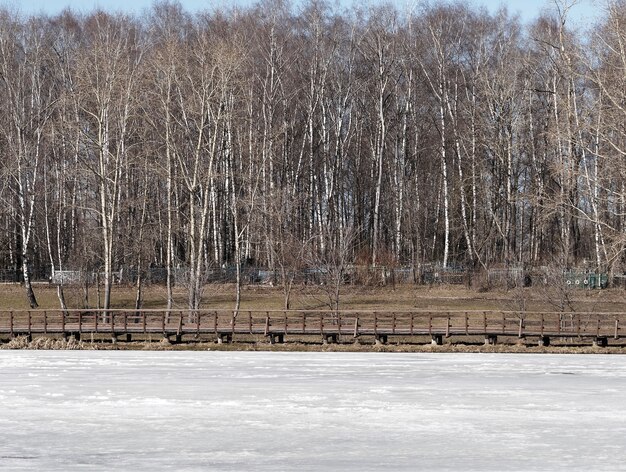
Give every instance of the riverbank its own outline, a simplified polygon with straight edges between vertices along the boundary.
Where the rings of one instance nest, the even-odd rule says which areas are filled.
[[[600,347],[579,343],[545,346],[539,346],[530,342],[504,343],[493,345],[488,345],[477,343],[448,343],[441,345],[434,345],[426,343],[389,343],[384,345],[370,342],[341,342],[333,344],[325,344],[317,342],[287,342],[280,344],[271,344],[267,341],[251,340],[241,342],[225,343],[203,340],[192,342],[173,343],[165,340],[140,340],[129,342],[119,342],[113,343],[104,339],[96,339],[92,341],[78,341],[73,338],[67,340],[48,337],[34,337],[31,341],[25,335],[0,343],[0,350],[97,350],[120,351],[223,351],[294,352],[306,352],[417,353],[500,353],[535,354],[626,354],[626,346],[622,344]]]

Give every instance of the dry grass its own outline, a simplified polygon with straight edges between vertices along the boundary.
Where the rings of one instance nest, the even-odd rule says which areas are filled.
[[[218,344],[213,340],[207,339],[173,344],[168,342],[153,340],[141,340],[133,342],[119,342],[114,344],[103,339],[97,339],[93,341],[76,341],[71,338],[67,341],[45,337],[38,337],[30,341],[25,337],[19,337],[4,343],[0,342],[0,350],[17,350],[21,349],[40,350],[139,350],[162,351],[223,351],[298,352],[388,352],[455,353],[513,353],[536,354],[542,353],[553,354],[626,354],[626,347],[622,344],[610,344],[606,349],[589,345],[555,345],[544,347],[528,342],[500,343],[496,345],[485,345],[481,343],[455,342],[451,340],[440,346],[432,345],[427,340],[407,342],[400,341],[383,345],[361,339],[358,343],[347,340],[336,344],[323,344],[319,342],[292,340],[283,344],[271,344],[262,339],[250,340],[243,339],[229,344]]]
[[[12,350],[19,349],[44,350],[78,350],[93,349],[95,345],[78,341],[73,338],[67,340],[44,337],[35,338],[31,341],[25,336],[20,336],[10,340],[5,344],[3,344],[0,348]]]
[[[562,293],[530,288],[510,290],[494,290],[483,292],[459,286],[417,286],[408,284],[397,286],[395,290],[391,287],[375,287],[345,286],[342,290],[341,309],[383,310],[387,311],[419,309],[448,310],[504,310],[519,311],[523,305],[529,311],[555,311]],[[626,292],[619,289],[589,291],[580,290],[568,293],[573,309],[578,312],[626,312]],[[242,309],[261,310],[282,309],[284,302],[281,287],[247,286],[242,289]],[[226,284],[205,286],[202,308],[215,308],[232,309],[235,303],[235,286]],[[297,309],[325,308],[327,301],[322,290],[314,286],[295,287],[290,308]],[[17,285],[0,285],[0,309],[28,309],[24,288]],[[113,308],[133,308],[135,303],[135,288],[130,286],[117,286],[113,288],[112,303]],[[53,309],[60,308],[55,286],[35,285],[35,292],[41,308]],[[164,308],[166,304],[166,292],[164,286],[145,287],[143,308]],[[65,287],[65,298],[69,308],[84,308],[84,293],[81,287]],[[183,288],[177,288],[175,295],[175,308],[186,308],[186,294]],[[91,286],[87,305],[92,308],[97,306],[97,291]]]

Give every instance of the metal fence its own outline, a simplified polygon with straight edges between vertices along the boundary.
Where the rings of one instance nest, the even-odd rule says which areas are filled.
[[[511,288],[513,287],[530,286],[532,283],[532,278],[529,272],[520,267],[509,267],[507,268],[493,268],[489,269],[487,274],[488,280],[490,286]]]
[[[386,267],[347,266],[342,268],[316,267],[285,271],[262,268],[245,267],[240,269],[240,275],[242,283],[248,285],[276,285],[282,283],[283,274],[296,284],[311,285],[325,284],[340,277],[341,283],[358,285],[404,283],[412,283],[420,281],[416,271],[411,267],[390,268]],[[167,269],[162,267],[153,267],[140,272],[134,268],[121,269],[112,273],[114,283],[134,283],[140,274],[146,284],[165,284],[167,279]],[[78,270],[57,270],[47,280],[54,284],[73,285],[87,283],[91,284],[104,279],[104,273]],[[234,265],[229,267],[205,269],[200,276],[205,284],[235,283],[237,279],[237,269]],[[184,286],[188,284],[190,279],[190,269],[183,267],[172,268],[171,274],[173,284]],[[454,283],[454,277],[458,276],[458,272],[449,272],[437,281],[444,283]]]
[[[507,268],[492,268],[488,270],[488,280],[490,285],[496,287],[505,287],[509,288],[518,287],[525,287],[555,284],[559,285],[561,284],[570,289],[604,289],[608,287],[609,278],[607,273],[598,273],[579,269],[567,270],[557,269],[546,267],[540,267],[530,270],[519,267],[511,267]]]
[[[0,269],[0,283],[17,283],[22,281],[22,275],[21,271],[13,269]]]
[[[454,265],[444,266],[437,264],[427,264],[420,267],[420,278],[423,283],[428,284],[436,284],[469,285],[471,281],[472,272],[463,266]]]
[[[244,267],[240,269],[241,282],[245,285],[278,285],[283,283],[282,278],[284,273],[294,284],[311,285],[334,283],[340,278],[340,283],[354,285],[388,285],[397,283],[470,285],[475,272],[457,264],[445,267],[439,264],[423,264],[416,268],[412,267],[361,266],[351,265],[339,268],[335,267],[311,267],[293,271],[270,270],[266,268]],[[606,289],[611,281],[612,286],[626,288],[626,275],[615,275],[609,280],[608,274],[581,270],[557,271],[542,267],[531,270],[519,267],[491,268],[486,273],[489,285],[493,287],[529,287],[533,285],[561,283],[571,289]],[[74,270],[57,270],[51,275],[43,271],[31,275],[33,280],[65,285],[92,284],[104,280],[104,273],[95,271]],[[151,267],[140,272],[134,268],[122,268],[113,272],[113,282],[126,284],[135,283],[140,274],[145,284],[165,284],[167,279],[167,269],[163,267]],[[227,267],[206,269],[201,273],[202,282],[207,284],[236,283],[238,269],[234,266]],[[14,269],[0,269],[0,283],[21,283],[23,279],[21,271]],[[171,273],[173,284],[183,286],[188,285],[190,279],[189,268],[177,267]]]

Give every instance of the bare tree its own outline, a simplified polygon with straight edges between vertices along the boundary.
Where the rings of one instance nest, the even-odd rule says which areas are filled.
[[[348,276],[348,271],[351,264],[354,259],[355,243],[358,237],[358,230],[352,227],[347,227],[343,233],[339,235],[339,241],[328,241],[326,252],[319,253],[315,251],[311,251],[312,258],[307,259],[309,264],[318,274],[320,283],[319,287],[325,295],[329,309],[337,312],[340,308],[340,304],[342,287],[346,284]],[[327,234],[323,237],[334,239],[334,235]]]
[[[42,21],[33,20],[23,25],[11,18],[10,12],[0,10],[0,81],[3,90],[5,115],[1,129],[8,158],[12,161],[10,167],[11,187],[15,193],[17,204],[16,214],[20,231],[20,255],[23,280],[29,304],[33,309],[38,306],[31,282],[30,254],[32,241],[35,237],[35,217],[38,203],[41,198],[42,163],[44,156],[46,127],[53,112],[55,103],[55,91],[52,80],[44,72],[49,65],[50,58],[49,37]]]
[[[71,90],[78,107],[81,118],[80,125],[83,136],[81,142],[87,151],[81,157],[84,168],[93,177],[97,190],[97,201],[91,209],[98,218],[100,228],[102,265],[104,284],[104,295],[103,308],[108,309],[111,304],[111,292],[116,251],[122,190],[127,161],[132,150],[131,138],[132,132],[133,98],[138,82],[138,70],[143,53],[136,30],[129,18],[98,12],[86,20],[85,34],[90,46],[81,50],[81,55],[77,60],[78,73],[75,88]]]

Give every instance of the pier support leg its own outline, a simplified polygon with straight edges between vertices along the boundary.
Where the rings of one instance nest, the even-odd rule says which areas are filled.
[[[132,340],[132,334],[128,333],[126,335],[126,342],[131,342]]]
[[[550,337],[548,336],[540,336],[538,342],[538,346],[543,347],[551,346],[550,345]]]
[[[436,345],[438,346],[443,345],[443,335],[439,334],[433,334],[431,343],[432,345]]]
[[[232,341],[232,334],[230,333],[219,333],[217,339],[218,344],[230,344]]]
[[[284,334],[280,333],[272,333],[268,334],[268,337],[270,344],[283,344],[284,342]]]
[[[594,339],[593,344],[594,347],[603,347],[603,348],[608,346],[608,338],[606,337],[598,337]]]
[[[327,345],[328,344],[336,344],[338,341],[338,335],[336,334],[324,334],[323,337],[323,344]]]
[[[493,345],[497,344],[497,336],[495,335],[490,334],[490,335],[485,336],[485,339],[484,344],[487,345]]]

